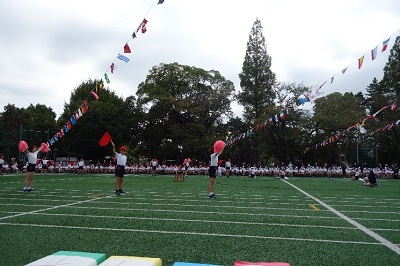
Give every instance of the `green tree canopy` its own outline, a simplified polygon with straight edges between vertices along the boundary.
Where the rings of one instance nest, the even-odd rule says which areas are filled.
[[[137,92],[138,100],[138,105],[146,115],[142,125],[142,136],[140,140],[142,152],[148,156],[164,156],[168,159],[175,159],[177,145],[184,145],[185,156],[189,157],[194,155],[199,156],[199,159],[208,161],[209,151],[214,141],[221,136],[225,136],[225,133],[219,133],[222,122],[222,117],[231,115],[230,103],[234,92],[234,86],[232,82],[224,78],[219,72],[214,70],[208,71],[199,68],[172,63],[173,64],[161,64],[152,68],[145,81],[140,84]]]

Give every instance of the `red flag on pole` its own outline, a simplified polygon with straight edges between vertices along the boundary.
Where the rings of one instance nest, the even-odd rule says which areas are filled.
[[[111,141],[111,137],[108,131],[106,132],[105,133],[100,140],[99,143],[100,146],[104,146],[109,145],[107,144]]]

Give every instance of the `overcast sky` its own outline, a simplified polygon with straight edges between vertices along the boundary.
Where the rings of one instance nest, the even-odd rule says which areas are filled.
[[[302,83],[309,86],[315,86],[328,81],[321,91],[326,95],[333,92],[364,92],[374,77],[381,79],[390,50],[400,29],[400,0],[337,0],[333,1],[317,0],[197,0],[167,0],[161,5],[157,5],[158,0],[116,0],[112,1],[94,0],[0,0],[0,71],[1,75],[0,96],[0,112],[9,103],[21,108],[40,103],[52,108],[58,116],[62,113],[65,102],[69,102],[71,92],[83,82],[89,79],[100,79],[106,71],[111,79],[110,89],[123,98],[135,94],[139,83],[144,81],[150,69],[157,64],[176,62],[209,70],[218,70],[226,78],[234,82],[236,90],[240,90],[238,75],[241,71],[250,30],[257,17],[261,22],[268,52],[272,59],[272,71],[276,74],[278,81]],[[128,63],[115,59],[127,41],[133,53],[125,55],[131,59]],[[138,33],[138,38],[133,40],[129,37],[145,17],[148,21],[146,34]],[[387,52],[381,53],[382,42],[391,36]],[[378,45],[378,58],[371,62],[370,51]],[[358,70],[357,59],[366,55],[362,68]],[[241,112],[241,108],[233,103],[232,108],[238,116]],[[117,67],[113,75],[109,71],[109,67],[113,61]],[[348,66],[347,72],[342,75],[341,70]],[[330,78],[335,75],[335,81],[330,85]]]

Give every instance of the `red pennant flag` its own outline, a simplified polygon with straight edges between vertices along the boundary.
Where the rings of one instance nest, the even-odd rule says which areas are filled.
[[[131,50],[128,44],[126,43],[124,47],[124,53],[131,53]]]
[[[99,96],[93,91],[91,91],[91,93],[95,100],[98,100],[99,98]]]
[[[86,113],[88,110],[88,106],[86,100],[85,99],[81,105],[81,106],[80,110],[78,110],[79,113],[81,109],[81,111],[82,115],[81,116]]]
[[[137,33],[142,27],[142,31],[143,31],[143,27],[145,27],[145,26],[148,21],[144,18],[143,20],[138,27],[136,31]]]
[[[144,33],[147,31],[146,26],[145,24],[144,24],[141,29],[141,32]]]
[[[99,142],[99,145],[105,147],[103,146],[109,145],[107,144],[111,141],[111,137],[108,131],[102,136],[102,137]]]
[[[387,49],[390,38],[386,39],[388,40],[383,41],[382,53],[383,52],[387,50],[385,49]]]

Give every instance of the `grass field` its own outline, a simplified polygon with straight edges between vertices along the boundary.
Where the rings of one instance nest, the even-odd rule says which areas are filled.
[[[163,265],[168,266],[177,261],[230,265],[236,260],[257,261],[283,261],[295,266],[302,265],[400,265],[400,180],[379,180],[379,187],[373,188],[364,187],[362,182],[335,178],[293,178],[284,181],[274,178],[260,177],[253,179],[242,177],[218,177],[214,188],[218,197],[214,200],[207,198],[208,177],[191,175],[185,182],[173,183],[173,176],[126,175],[123,188],[129,193],[123,196],[113,196],[113,175],[100,175],[52,174],[45,176],[36,175],[34,183],[35,192],[22,193],[22,185],[25,175],[14,175],[0,176],[0,266],[23,265],[61,250],[103,253],[110,255],[157,257],[163,259]]]

